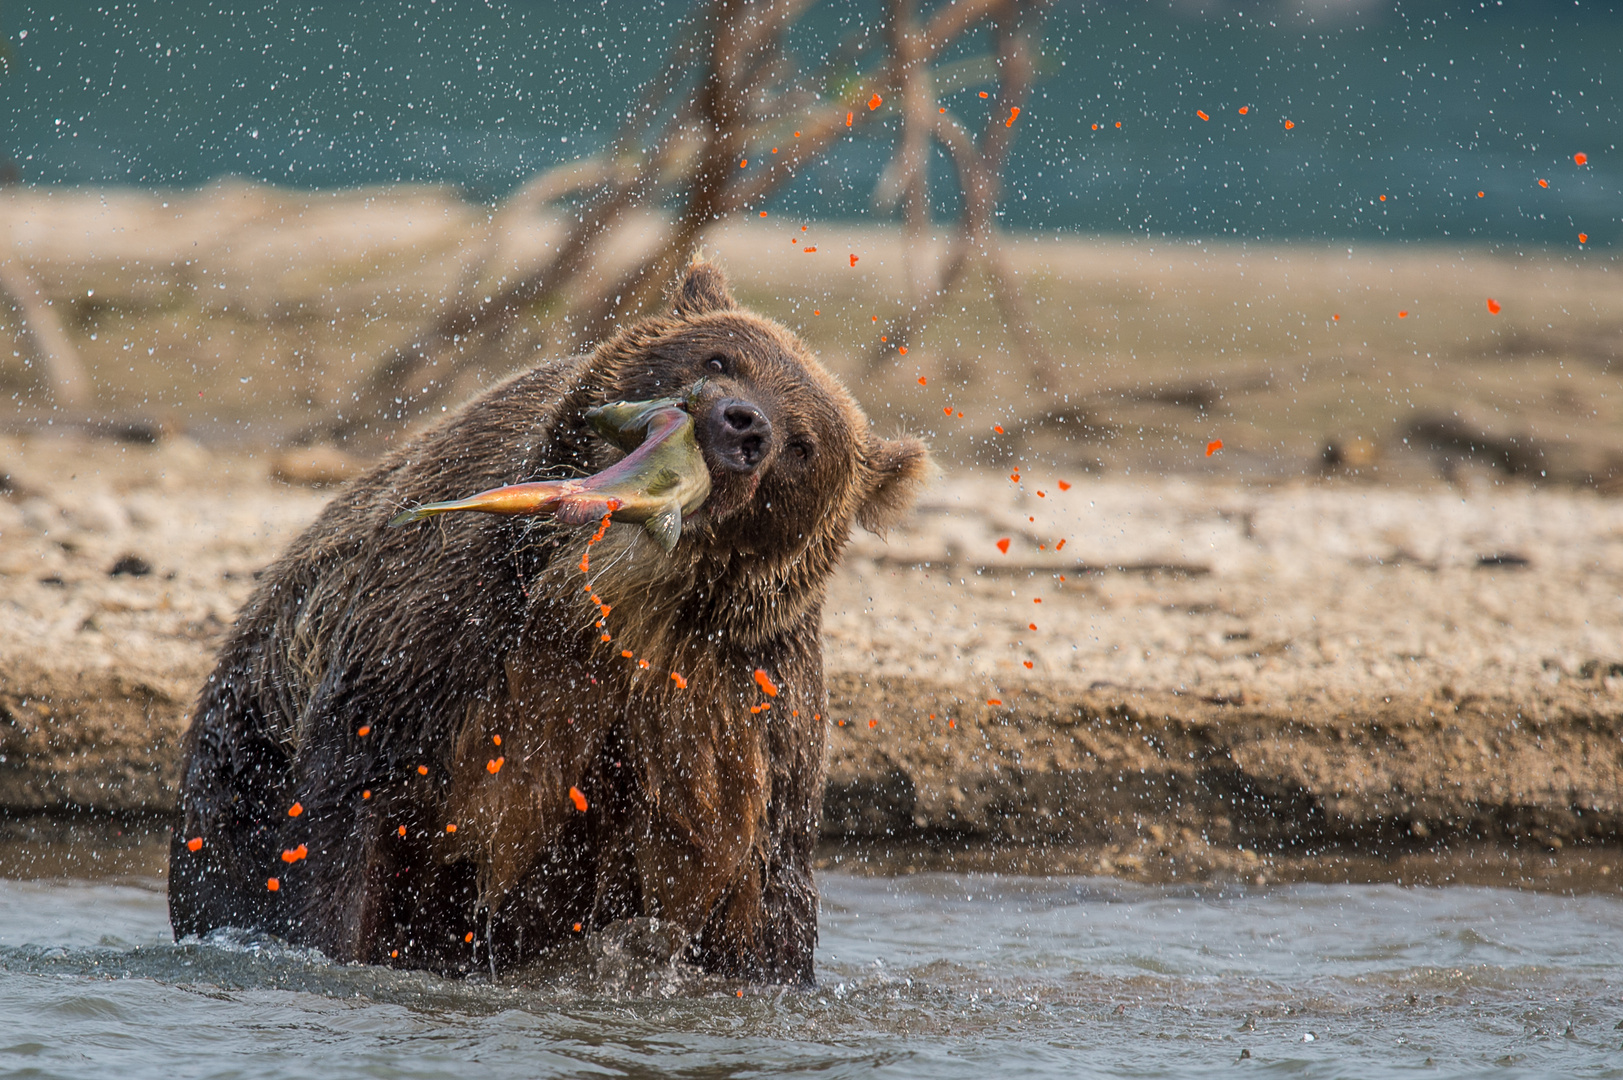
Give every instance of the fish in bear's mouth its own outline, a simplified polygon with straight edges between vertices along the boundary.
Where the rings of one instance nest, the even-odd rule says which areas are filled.
[[[691,410],[703,386],[702,380],[682,396],[637,402],[614,402],[591,409],[584,416],[600,436],[626,451],[628,456],[594,475],[573,479],[524,483],[493,488],[462,499],[425,504],[398,514],[388,523],[392,528],[441,514],[466,511],[506,515],[550,514],[566,524],[589,524],[611,515],[615,521],[641,523],[647,533],[669,554],[681,536],[683,521],[701,509],[712,490],[711,471],[697,442]],[[759,482],[759,471],[749,474],[744,502],[751,498]]]

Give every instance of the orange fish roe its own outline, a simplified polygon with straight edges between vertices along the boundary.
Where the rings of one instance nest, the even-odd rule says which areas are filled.
[[[1072,485],[1069,482],[1062,480],[1057,481],[1057,485],[1061,491],[1069,491]]]
[[[391,950],[390,957],[393,958],[398,958],[399,950],[395,949],[396,950]]]
[[[372,793],[370,789],[365,789],[367,790],[363,790],[362,795],[363,800],[370,800],[372,796]]]
[[[1062,550],[1066,543],[1066,539],[1060,539],[1056,545],[1056,551]],[[1063,577],[1060,579],[1063,580]]]
[[[821,313],[820,310],[815,310],[814,308],[814,313],[813,311],[814,316],[820,316]]]
[[[687,689],[688,683],[684,676],[676,672],[672,672],[670,677],[676,684],[678,689]]]
[[[758,213],[760,217],[764,218],[768,216],[768,212],[763,210]]]
[[[948,727],[955,729],[956,725],[955,720],[949,718],[948,723]]]
[[[569,790],[568,794],[575,808],[579,812],[586,812],[588,808],[588,803],[586,798],[582,792],[576,786],[571,786]]]
[[[1021,111],[1020,107],[1011,107],[1011,111],[1010,116],[1006,119],[1005,124],[1006,127],[1012,127],[1012,125],[1018,117]]]
[[[1494,299],[1488,297],[1486,304],[1488,311],[1492,314],[1499,314],[1501,310],[1501,305]]]
[[[633,657],[634,653],[630,650],[621,650],[621,656],[628,659]]]
[[[1223,448],[1223,443],[1221,439],[1210,441],[1206,447],[1205,454],[1208,458]]]
[[[1480,190],[1477,194],[1477,198],[1485,198],[1485,192]]]
[[[949,406],[944,408],[944,415],[951,416],[953,409]]]
[[[854,116],[853,112],[847,112],[846,117],[846,126],[851,127],[853,122]]]
[[[901,355],[906,355],[909,349],[905,346],[902,346],[898,348]]]
[[[1038,490],[1037,493],[1038,497],[1042,498],[1046,497],[1046,493],[1042,490]]]
[[[1583,244],[1587,242],[1587,233],[1578,233],[1578,239],[1580,244]]]
[[[1000,552],[1007,555],[1011,541],[1010,537],[997,540],[996,545]]]
[[[445,832],[449,834],[454,834],[457,830],[458,826],[454,823],[447,823],[444,828]]]
[[[1119,121],[1115,123],[1115,127],[1119,129],[1122,128],[1122,122]]]
[[[487,761],[486,771],[493,775],[499,772],[505,761],[505,757],[499,757]]]
[[[918,384],[922,386],[927,385],[927,378],[922,376],[918,378]]]
[[[308,853],[306,845],[301,843],[295,848],[283,850],[281,854],[282,861],[291,864],[307,857]]]
[[[417,772],[421,775],[427,775],[428,771],[428,767],[425,765],[419,765],[417,768]]]
[[[1205,112],[1201,110],[1197,110],[1196,115],[1203,121],[1209,121],[1210,117]]]
[[[465,934],[464,941],[466,943],[471,943],[475,935],[470,931]]]
[[[877,719],[870,719],[868,723],[869,728],[873,729],[877,727]]]
[[[288,816],[293,817],[300,816],[304,810],[301,803],[297,801],[290,806],[287,812]]]
[[[1409,312],[1406,310],[1399,310],[1398,316],[1400,319],[1407,318]]]
[[[747,159],[740,161],[740,167],[742,168],[747,167]]]
[[[993,698],[989,698],[986,703],[990,706],[1001,706],[1003,703],[1001,699]]]
[[[363,738],[369,735],[371,729],[369,725],[362,725],[357,731],[357,736]]]
[[[1241,106],[1238,110],[1239,115],[1247,115],[1249,111],[1249,106]]]
[[[1001,435],[1005,433],[1004,429],[999,425],[994,425],[993,428],[994,432]]]
[[[849,254],[849,265],[854,267],[859,260],[858,256],[854,254]]]
[[[804,253],[815,253],[817,249],[815,246],[808,246],[803,249]]]
[[[579,933],[582,929],[582,923],[576,922],[572,926],[573,931]]]
[[[194,852],[200,850],[203,844],[203,840],[200,836],[189,839],[186,844],[189,851]]]
[[[401,837],[405,837],[407,832],[407,827],[404,825],[400,825],[397,830],[397,834]]]
[[[640,669],[647,669],[651,666],[647,659],[638,659],[638,665]]]
[[[876,92],[867,102],[870,111],[878,109],[884,100]]]
[[[1028,626],[1028,630],[1033,631],[1037,630],[1036,624],[1031,622]]]
[[[979,92],[979,97],[983,99],[988,98],[989,96],[988,92],[984,91]]]
[[[280,883],[278,877],[269,877],[266,882],[266,887],[268,891],[277,892],[280,887]]]
[[[1545,179],[1538,179],[1538,185],[1542,188],[1549,188],[1549,182]]]
[[[757,668],[753,673],[753,679],[763,692],[770,697],[776,697],[779,691],[777,686],[770,678],[764,669]]]
[[[1574,160],[1576,165],[1581,166],[1587,165],[1588,157],[1587,153],[1580,152],[1574,154]]]
[[[1032,661],[1027,660],[1023,662],[1024,667],[1028,669],[1033,669],[1034,665]]]
[[[793,133],[794,137],[798,138],[802,136],[800,131],[796,131]]]
[[[1289,130],[1294,128],[1295,124],[1292,120],[1286,120],[1284,124],[1285,128]]]
[[[1339,314],[1332,314],[1332,321],[1339,322]]]
[[[1379,201],[1383,202],[1387,200],[1387,195],[1383,194],[1379,196]]]

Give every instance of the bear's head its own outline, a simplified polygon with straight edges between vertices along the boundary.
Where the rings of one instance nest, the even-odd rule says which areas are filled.
[[[683,271],[673,291],[668,311],[630,325],[601,346],[593,366],[608,399],[641,400],[682,394],[699,385],[689,404],[697,440],[710,471],[712,491],[704,506],[683,524],[684,539],[697,553],[758,560],[758,570],[771,578],[801,566],[820,581],[832,567],[853,523],[880,533],[900,519],[932,467],[924,443],[910,436],[880,437],[853,398],[792,332],[775,322],[738,307],[719,267],[697,259]]]

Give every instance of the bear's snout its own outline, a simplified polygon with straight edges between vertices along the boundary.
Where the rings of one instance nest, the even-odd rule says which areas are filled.
[[[768,457],[771,449],[773,429],[771,422],[758,406],[741,398],[723,398],[716,402],[711,410],[710,435],[711,449],[719,463],[731,471],[743,474],[754,473]]]

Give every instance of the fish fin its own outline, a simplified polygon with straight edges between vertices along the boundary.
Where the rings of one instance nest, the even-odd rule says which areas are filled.
[[[658,513],[649,518],[644,524],[644,529],[668,554],[672,551],[680,538],[682,517],[680,504],[673,501]]]

